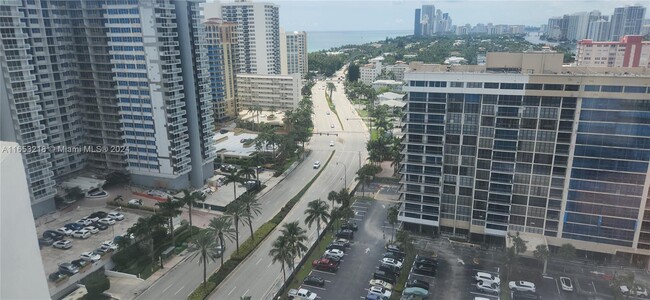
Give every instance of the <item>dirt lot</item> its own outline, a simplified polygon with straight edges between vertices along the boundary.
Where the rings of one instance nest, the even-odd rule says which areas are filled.
[[[52,273],[58,270],[58,264],[69,262],[80,258],[80,253],[94,250],[98,248],[102,242],[109,240],[113,240],[114,236],[125,234],[127,229],[133,225],[140,216],[132,212],[122,211],[121,213],[125,216],[124,220],[120,221],[104,230],[92,235],[86,239],[80,239],[72,237],[66,237],[65,239],[72,241],[72,248],[65,250],[56,248],[49,246],[44,246],[41,250],[41,255],[46,274]],[[42,233],[46,230],[54,230],[63,226],[68,223],[73,223],[82,218],[89,215],[94,212],[98,211],[111,212],[105,207],[92,208],[88,207],[77,207],[77,208],[41,225],[36,227],[38,237],[42,237]]]

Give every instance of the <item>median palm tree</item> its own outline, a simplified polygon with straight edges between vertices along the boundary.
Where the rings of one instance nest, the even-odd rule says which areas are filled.
[[[334,83],[330,82],[329,81],[326,85],[326,91],[329,92],[329,97],[331,102],[332,96],[333,91],[336,91],[336,87]]]
[[[252,222],[253,214],[257,216],[261,214],[261,205],[256,197],[254,193],[245,193],[237,200],[245,207],[246,213],[247,222],[249,226],[251,235],[251,238],[254,242],[254,235],[252,226]]]
[[[147,239],[149,246],[149,253],[151,256],[151,266],[152,272],[155,261],[154,244],[153,237],[153,233],[163,225],[166,221],[163,215],[155,214],[151,216],[144,218],[139,218],[137,222],[131,227],[127,231],[128,234],[132,234],[137,237],[143,239]]]
[[[543,261],[544,264],[543,269],[542,275],[546,275],[547,265],[548,257],[549,259],[550,254],[549,250],[546,245],[537,245],[536,248],[533,253],[535,257],[536,258]]]
[[[194,259],[195,257],[199,256],[199,263],[203,264],[203,288],[205,289],[207,278],[207,268],[208,260],[215,261],[217,256],[214,253],[216,243],[212,235],[208,232],[202,232],[196,236],[193,240],[194,243],[199,250],[191,256],[190,259]]]
[[[319,199],[317,199],[308,203],[308,206],[304,214],[306,215],[305,222],[310,228],[315,220],[317,224],[317,241],[320,237],[320,233],[321,221],[326,224],[330,219],[330,215],[328,212],[329,207],[327,203]]]
[[[233,183],[233,187],[234,197],[233,201],[237,200],[237,191],[236,193],[238,183],[242,183],[243,179],[242,178],[235,170],[231,170],[229,174],[225,175],[225,177],[223,183],[225,185],[232,183]]]
[[[287,243],[289,244],[289,248],[291,255],[291,259],[289,263],[290,268],[293,269],[294,267],[294,262],[296,257],[299,257],[308,250],[307,246],[303,243],[307,240],[306,230],[305,230],[299,226],[299,221],[294,221],[296,222],[285,223],[281,232],[287,239]]]
[[[232,218],[235,229],[236,252],[238,253],[239,249],[239,224],[246,225],[247,215],[246,207],[239,201],[234,201],[229,204],[226,209],[226,214]]]
[[[190,236],[192,233],[192,225],[193,227],[192,218],[192,207],[200,202],[204,202],[205,200],[205,196],[204,196],[199,192],[196,191],[192,192],[187,191],[189,190],[184,189],[183,191],[182,189],[183,196],[180,200],[181,206],[188,205],[189,224]]]
[[[283,274],[284,282],[286,282],[286,277],[285,264],[289,265],[292,258],[291,255],[290,246],[287,236],[281,235],[273,242],[271,250],[268,252],[271,257],[273,263],[280,262]]]
[[[210,221],[206,230],[214,236],[218,242],[222,252],[221,255],[221,266],[223,266],[224,260],[223,253],[225,250],[224,241],[224,237],[225,237],[232,242],[235,237],[235,232],[232,227],[232,219],[228,216],[223,216],[219,217],[213,217]]]
[[[161,215],[167,219],[168,226],[172,240],[172,246],[176,247],[175,240],[175,234],[173,226],[173,218],[176,217],[182,213],[180,209],[181,205],[179,201],[175,201],[170,197],[168,197],[166,202],[158,202],[154,205],[160,207],[160,211]]]

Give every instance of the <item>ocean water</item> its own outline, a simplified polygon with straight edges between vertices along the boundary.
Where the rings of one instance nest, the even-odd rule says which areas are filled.
[[[308,52],[312,52],[322,50],[327,50],[331,48],[346,45],[353,44],[357,45],[374,42],[385,40],[387,37],[392,38],[400,36],[405,36],[413,34],[412,30],[391,30],[387,31],[315,31],[307,32],[307,42]]]

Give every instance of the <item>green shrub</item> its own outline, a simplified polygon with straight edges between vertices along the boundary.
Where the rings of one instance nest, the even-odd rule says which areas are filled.
[[[215,287],[221,283],[239,264],[241,262],[238,260],[231,259],[227,261],[226,261],[222,267],[216,272],[211,275],[208,280],[208,282],[214,283]]]
[[[189,295],[187,299],[190,300],[202,300],[206,298],[216,287],[216,284],[211,282],[207,281],[204,288],[203,282]]]
[[[110,282],[108,278],[101,272],[96,272],[85,278],[85,283],[84,283],[88,293],[86,297],[88,299],[99,299],[102,293],[110,288]]]
[[[254,233],[254,237],[255,237],[254,241],[249,237],[245,242],[240,245],[239,249],[239,253],[232,254],[231,259],[242,260],[246,258],[261,242],[261,241],[278,225],[274,223],[268,222],[259,227]]]

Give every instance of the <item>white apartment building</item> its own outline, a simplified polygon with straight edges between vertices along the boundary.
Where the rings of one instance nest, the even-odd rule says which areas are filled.
[[[237,73],[256,74],[281,74],[281,66],[279,14],[279,6],[275,4],[266,2],[253,2],[249,0],[236,0],[235,2],[223,3],[216,2],[206,4],[205,16],[208,18],[219,17],[228,22],[238,23],[237,34],[238,38],[237,53],[239,65]]]
[[[296,73],[300,74],[303,79],[308,72],[308,60],[307,39],[307,35],[305,31],[300,31],[286,32],[281,28],[281,57],[282,61],[281,68],[281,74],[292,74]]]
[[[265,110],[283,111],[297,108],[301,97],[300,90],[301,88],[300,75],[297,73],[288,75],[267,75],[245,74],[237,74],[236,83],[237,81],[237,100],[239,107],[243,110],[252,107],[258,106]]]
[[[392,72],[393,75],[394,73],[394,79],[397,81],[402,81],[404,78],[404,73],[409,69],[408,64],[407,64],[403,62],[399,61],[394,65],[388,65],[384,66],[384,71],[385,69],[386,73]]]
[[[590,67],[650,67],[650,42],[643,40],[643,36],[625,36],[618,42],[597,42],[590,40],[582,40],[578,42],[576,54],[576,65]]]
[[[381,73],[382,69],[382,63],[384,58],[380,56],[369,60],[368,64],[360,67],[360,80],[366,84],[371,85]]]

